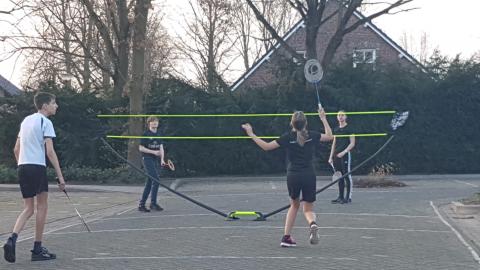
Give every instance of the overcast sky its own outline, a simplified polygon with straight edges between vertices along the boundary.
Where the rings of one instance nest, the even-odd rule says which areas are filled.
[[[393,15],[384,16],[374,21],[377,26],[398,43],[401,44],[401,38],[405,33],[418,43],[413,46],[419,46],[421,33],[426,33],[428,37],[427,42],[430,50],[437,48],[445,55],[452,57],[460,53],[463,58],[471,57],[475,52],[480,52],[480,17],[478,13],[480,10],[480,0],[416,0],[408,7],[418,7],[419,9]],[[14,57],[6,61],[0,62],[0,74],[11,81],[19,87],[22,75],[23,59]],[[188,9],[185,5],[189,0],[167,0],[172,6],[170,11],[166,11],[166,23],[175,24],[176,19],[181,18],[177,12]],[[9,29],[2,20],[7,19],[8,15],[0,14],[0,36],[6,35],[10,35]],[[0,9],[6,9],[4,0],[0,0]],[[0,44],[0,53],[7,48]],[[153,11],[159,11],[158,7]],[[170,14],[176,14],[174,17]]]

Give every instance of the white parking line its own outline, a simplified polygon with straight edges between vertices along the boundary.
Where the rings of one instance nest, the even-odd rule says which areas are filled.
[[[272,189],[274,190],[278,189],[277,188],[273,181],[268,182],[270,183]]]
[[[344,216],[350,217],[359,216],[364,216],[369,217],[367,216],[378,217],[392,217],[415,218],[437,218],[436,216],[432,216],[424,215],[426,216],[416,215],[403,215],[397,214],[375,213],[344,213],[329,212],[325,213],[316,213],[317,216],[320,217],[323,215]],[[157,215],[141,216],[127,217],[123,217],[103,218],[97,221],[97,223],[104,221],[113,220],[126,220],[149,219],[163,218],[180,217],[184,217],[207,216],[218,216],[215,214],[174,214],[170,215]],[[134,209],[129,209],[119,213],[116,215],[120,215],[133,210]]]
[[[191,226],[189,227],[164,227],[142,228],[126,228],[122,229],[100,230],[93,231],[90,233],[106,233],[129,232],[153,231],[172,230],[218,230],[222,229],[224,230],[253,229],[266,229],[270,230],[272,229],[276,229],[280,230],[284,228],[283,226]],[[385,231],[414,232],[439,233],[451,233],[451,231],[430,230],[418,229],[389,228],[371,227],[347,227],[327,226],[319,227],[319,229],[351,230],[362,230]],[[78,234],[89,233],[84,231],[77,232],[59,232],[49,233],[52,235],[63,235]],[[309,227],[296,227],[306,229]]]
[[[458,180],[454,180],[455,182],[463,184],[477,188],[479,188],[480,186],[478,185],[463,181]]]
[[[236,259],[240,260],[251,259],[263,259],[261,260],[270,259],[274,260],[283,259],[289,259],[287,260],[296,259],[319,259],[324,260],[328,258],[322,257],[307,257],[285,256],[150,256],[148,257],[102,257],[80,258],[74,258],[73,261],[97,260],[143,260],[152,260],[171,259],[175,260],[196,259]],[[337,260],[357,260],[350,258],[331,258]]]
[[[135,209],[136,208],[132,208],[128,209],[124,211],[120,212],[116,214],[118,216],[126,213],[131,211]]]
[[[213,194],[195,195],[189,196],[193,198],[216,197],[222,197],[245,196],[263,195],[270,196],[283,196],[288,197],[288,194],[286,188],[285,190],[276,188],[277,189],[271,189],[276,191],[274,192],[262,192],[240,193],[231,193]],[[410,190],[404,190],[406,189],[398,190],[359,190],[357,189],[356,193],[399,193],[416,192],[418,191]],[[163,196],[165,197],[174,198],[178,198],[177,196],[171,195],[166,195],[168,196]],[[187,192],[191,192],[193,190],[188,190],[190,191],[182,191],[188,194]],[[333,187],[327,191],[334,191]],[[209,192],[204,190],[199,192]]]
[[[476,251],[472,248],[459,232],[444,219],[440,213],[437,208],[433,203],[434,202],[430,201],[430,204],[434,211],[438,216],[442,222],[450,228],[455,234],[463,245],[465,245],[467,248],[471,253],[475,260],[476,261],[480,264],[480,258]]]
[[[44,233],[44,235],[50,234],[54,234],[54,232],[55,232],[69,228],[75,226],[81,225],[83,223],[76,223],[72,224],[58,228],[50,230]],[[32,236],[20,239],[16,242],[21,242],[32,239],[34,238],[33,234]],[[88,220],[87,223],[90,223],[98,220],[99,219],[95,219],[91,220]]]
[[[406,215],[396,214],[376,213],[331,213],[327,212],[325,213],[315,213],[319,216],[324,215],[332,215],[339,216],[337,215],[352,216],[367,216],[386,217],[395,217],[414,218],[436,218],[435,216],[421,215]]]
[[[387,258],[390,256],[385,255],[376,254],[372,255],[374,257]]]
[[[144,216],[124,217],[104,218],[103,218],[97,221],[119,220],[128,220],[147,219],[163,218],[180,217],[185,217],[204,216],[217,216],[217,214],[175,214],[171,215],[152,215]],[[131,209],[129,209],[125,211],[119,213],[116,215],[120,215],[127,212],[134,210],[135,208]]]

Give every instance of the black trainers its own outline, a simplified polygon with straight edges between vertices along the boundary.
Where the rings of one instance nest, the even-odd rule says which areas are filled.
[[[149,212],[151,211],[144,206],[146,205],[140,205],[138,208],[139,211],[142,212]]]
[[[11,237],[10,237],[4,245],[3,247],[4,251],[4,256],[5,260],[11,263],[14,263],[16,259],[15,250],[15,244]]]
[[[51,260],[56,259],[56,254],[50,253],[47,248],[43,247],[41,247],[41,251],[39,253],[35,253],[32,249],[31,251],[32,253],[31,260],[34,261],[40,261]]]
[[[351,199],[344,199],[339,203],[343,204],[347,204],[351,203]]]
[[[342,203],[344,199],[339,197],[339,198],[336,199],[331,201],[332,204],[337,204]]]
[[[160,206],[157,204],[151,204],[150,206],[150,210],[159,211],[163,211],[164,209]]]
[[[315,245],[319,243],[318,226],[317,224],[313,223],[310,227],[310,235],[309,240],[310,238],[310,244]]]
[[[284,235],[282,238],[281,243],[281,247],[295,247],[296,245],[296,243],[290,235]]]

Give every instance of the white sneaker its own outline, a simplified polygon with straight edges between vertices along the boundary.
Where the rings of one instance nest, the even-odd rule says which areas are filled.
[[[314,223],[310,227],[310,244],[315,245],[319,243],[318,226],[318,225]]]

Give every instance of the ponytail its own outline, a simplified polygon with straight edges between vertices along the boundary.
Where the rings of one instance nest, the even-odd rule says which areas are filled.
[[[297,132],[297,136],[296,140],[299,145],[303,147],[305,143],[308,138],[308,132],[306,129],[307,124],[307,120],[304,113],[301,111],[297,111],[292,115],[291,124],[291,125],[296,132]]]
[[[300,131],[297,131],[297,138],[296,140],[299,145],[303,147],[305,143],[308,138],[308,131],[305,129],[304,129]]]

